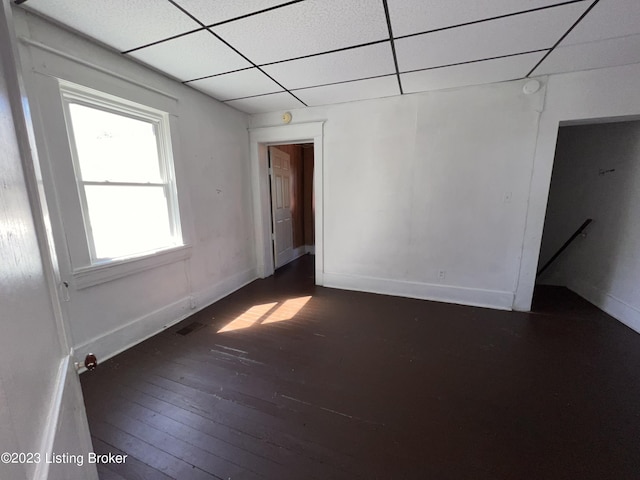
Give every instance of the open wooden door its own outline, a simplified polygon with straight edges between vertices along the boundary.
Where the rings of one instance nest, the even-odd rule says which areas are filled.
[[[59,302],[56,284],[57,263],[49,248],[46,221],[46,206],[38,192],[38,172],[28,110],[22,86],[10,2],[2,2],[0,10],[0,156],[0,297],[2,316],[2,333],[0,337],[0,450],[4,452],[0,464],[0,478],[48,480],[73,478],[98,480],[96,466],[88,461],[92,448],[79,380],[69,346],[63,312]],[[74,457],[51,457],[53,452],[78,456]]]
[[[271,199],[273,230],[274,260],[274,268],[279,268],[292,260],[294,255],[293,246],[293,233],[291,209],[291,173],[290,158],[288,154],[274,147],[269,147],[271,191]]]

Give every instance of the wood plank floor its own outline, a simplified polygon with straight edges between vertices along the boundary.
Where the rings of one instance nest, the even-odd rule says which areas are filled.
[[[101,479],[468,479],[640,479],[640,336],[565,289],[540,289],[533,314],[515,313],[315,287],[313,283],[313,257],[307,255],[267,279],[256,282],[81,376],[95,452],[129,454],[126,464],[100,467]],[[176,332],[195,323],[199,323],[186,336]]]

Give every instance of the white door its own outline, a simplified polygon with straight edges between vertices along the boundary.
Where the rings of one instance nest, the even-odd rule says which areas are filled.
[[[271,185],[271,199],[273,226],[274,262],[276,269],[284,265],[293,259],[293,235],[291,209],[291,175],[290,158],[288,154],[274,147],[269,147],[271,171],[270,169]]]
[[[9,2],[2,2],[0,9],[0,103],[2,110],[0,118],[0,176],[2,183],[0,190],[0,313],[2,317],[2,333],[0,337],[0,452],[25,453],[24,457],[11,456],[0,463],[0,478],[23,479],[98,479],[95,465],[87,462],[87,455],[92,449],[79,380],[71,355],[57,294],[54,289],[56,264],[47,247],[45,222],[46,207],[39,202],[38,187],[28,132],[29,117],[25,113],[15,54],[17,50]],[[79,455],[77,463],[47,463],[47,455],[53,452]]]

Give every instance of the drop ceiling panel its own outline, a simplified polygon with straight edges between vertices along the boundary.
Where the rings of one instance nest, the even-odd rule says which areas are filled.
[[[307,87],[384,75],[395,73],[392,50],[389,41],[384,43],[290,61],[263,67],[266,72],[287,88],[291,89]]]
[[[569,45],[640,33],[640,0],[601,0],[563,41],[562,45]]]
[[[562,0],[476,0],[472,2],[468,0],[448,0],[444,2],[417,0],[388,0],[388,4],[393,31],[395,37],[422,32],[489,18],[562,3]]]
[[[305,106],[289,93],[284,92],[267,95],[230,101],[225,103],[239,110],[250,114],[263,113],[286,110],[304,107]]]
[[[592,42],[566,46],[556,48],[535,71],[533,75],[539,75],[617,66],[635,63],[640,63],[640,35],[632,35],[596,42]]]
[[[212,0],[173,0],[178,4],[203,23],[209,25],[228,20],[287,3],[292,0],[217,0],[213,3]]]
[[[127,55],[181,80],[211,96],[250,113],[296,108],[303,104],[283,90],[289,89],[310,105],[330,104],[399,94],[383,0],[369,0],[242,0],[29,0],[23,6],[121,51],[133,50]],[[523,77],[574,24],[595,0],[387,0],[394,36],[411,35],[394,40],[405,92],[413,92],[508,80]],[[543,62],[533,74],[561,73],[640,62],[640,0],[599,0],[594,7]],[[183,12],[182,8],[207,25],[234,48],[201,29],[201,24]],[[276,81],[253,66],[254,62],[264,68]]]
[[[447,67],[401,74],[401,79],[405,93],[411,93],[497,82],[523,78],[536,64],[544,56],[545,52],[534,53]]]
[[[400,72],[452,64],[543,49],[551,48],[580,16],[588,6],[584,1],[550,9],[470,25],[402,39],[395,42]]]
[[[384,77],[323,86],[293,91],[306,105],[313,106],[340,103],[374,98],[378,98],[396,95],[400,93],[396,75]]]
[[[125,51],[179,34],[199,28],[199,24],[190,18],[169,2],[154,0],[112,0],[104,1],[38,0],[25,3],[26,7],[53,19],[118,50]]]
[[[362,0],[307,0],[302,2],[236,21],[221,25],[212,29],[258,65],[332,50],[388,38],[388,30],[382,1]]]
[[[137,59],[142,61],[183,81],[191,80],[206,76],[237,70],[243,68],[251,67],[251,64],[207,31],[200,31],[134,51],[130,55]]]
[[[251,96],[278,92],[283,90],[280,86],[256,68],[252,68],[247,70],[216,76],[200,80],[189,82],[188,85],[204,92],[219,100],[223,101]]]

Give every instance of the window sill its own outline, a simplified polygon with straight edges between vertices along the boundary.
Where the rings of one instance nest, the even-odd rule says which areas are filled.
[[[73,273],[73,279],[75,287],[79,290],[94,286],[150,269],[160,266],[180,261],[190,257],[192,247],[189,245],[183,245],[152,253],[144,256],[112,261],[105,264],[89,266],[76,269]]]

